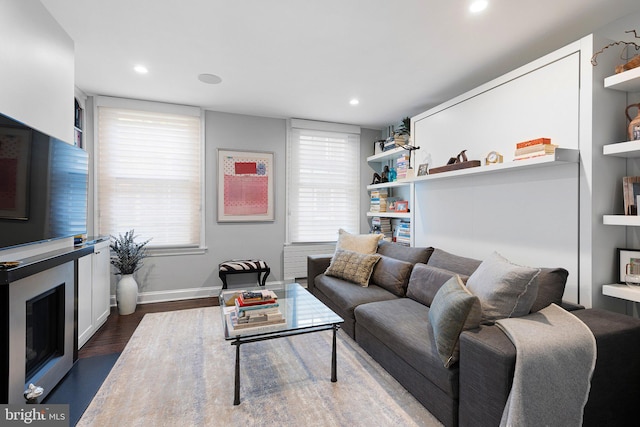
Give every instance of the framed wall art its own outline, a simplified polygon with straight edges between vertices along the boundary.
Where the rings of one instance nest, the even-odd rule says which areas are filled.
[[[0,126],[0,218],[28,220],[28,211],[29,185],[28,180],[31,144],[31,130],[5,126]]]
[[[218,149],[217,204],[217,222],[241,222],[274,221],[274,154],[270,152],[260,152]]]
[[[640,250],[621,248],[617,249],[619,268],[619,276],[618,283],[625,283],[626,275],[627,264],[636,263],[640,263]]]

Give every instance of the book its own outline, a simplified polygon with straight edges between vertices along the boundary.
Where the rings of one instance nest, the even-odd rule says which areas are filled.
[[[277,296],[273,291],[267,290],[259,290],[257,291],[248,291],[240,293],[237,299],[237,303],[241,306],[261,305],[266,304],[271,304],[276,302]]]
[[[544,151],[548,154],[553,154],[558,146],[554,144],[536,144],[525,147],[521,148],[515,150],[515,156],[521,155],[528,154],[540,151]]]
[[[514,161],[520,160],[524,160],[534,158],[541,157],[554,154],[554,152],[538,151],[530,153],[520,155],[514,157]]]
[[[236,331],[241,331],[246,332],[253,331],[257,332],[266,327],[271,326],[286,324],[286,319],[282,318],[278,319],[268,320],[263,322],[245,323],[238,323],[237,321],[236,312],[231,312],[225,316],[228,330],[230,334]],[[266,330],[269,331],[268,327]]]
[[[532,140],[520,142],[516,144],[516,149],[518,149],[526,147],[533,145],[542,144],[550,144],[552,139],[548,138],[538,138]]]

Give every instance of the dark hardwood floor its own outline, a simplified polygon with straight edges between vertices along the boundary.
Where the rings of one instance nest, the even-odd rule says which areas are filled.
[[[150,313],[178,310],[219,305],[217,297],[205,298],[179,301],[145,304],[138,304],[136,310],[133,314],[122,316],[118,314],[116,307],[112,307],[110,316],[106,322],[78,352],[78,358],[84,358],[94,356],[106,355],[123,351],[130,338],[145,314]]]

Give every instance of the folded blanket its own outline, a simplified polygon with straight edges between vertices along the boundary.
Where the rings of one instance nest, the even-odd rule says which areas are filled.
[[[516,359],[513,383],[501,421],[501,426],[581,426],[583,418],[583,410],[588,398],[591,378],[595,366],[596,356],[596,343],[593,334],[583,322],[565,310],[553,304],[544,309],[520,318],[501,319],[496,322],[516,346]]]

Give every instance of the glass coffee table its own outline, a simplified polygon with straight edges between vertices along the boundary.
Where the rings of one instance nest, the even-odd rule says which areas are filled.
[[[344,320],[309,292],[297,283],[290,283],[278,288],[269,287],[268,289],[274,291],[278,297],[279,308],[285,319],[284,323],[273,325],[251,327],[244,329],[234,329],[229,320],[230,313],[236,308],[225,306],[225,301],[240,292],[265,288],[258,288],[238,290],[223,290],[219,296],[225,340],[236,346],[234,405],[238,405],[240,401],[240,346],[243,344],[310,333],[328,330],[333,330],[331,365],[331,382],[337,382],[336,363],[336,334],[339,326]]]

